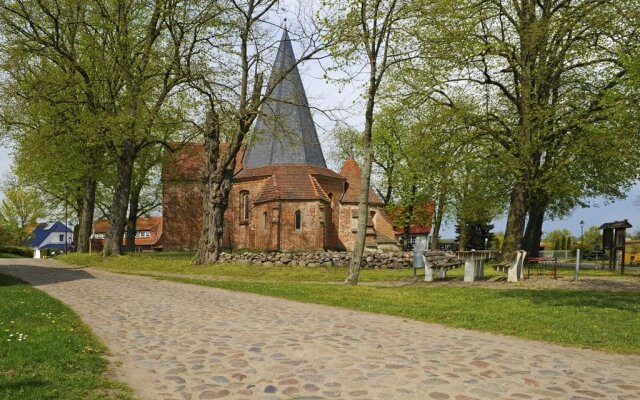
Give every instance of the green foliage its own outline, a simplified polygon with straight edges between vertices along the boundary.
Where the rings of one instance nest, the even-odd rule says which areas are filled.
[[[581,243],[581,248],[586,252],[598,251],[602,249],[602,232],[598,226],[591,226],[584,231],[583,238],[583,243]]]
[[[22,245],[28,237],[28,226],[36,223],[38,218],[43,218],[45,215],[45,206],[39,194],[33,191],[26,190],[16,183],[7,183],[3,189],[4,198],[0,204],[0,228],[6,241],[4,244]]]
[[[132,391],[123,385],[105,377],[107,362],[103,357],[106,352],[106,348],[68,307],[58,301],[20,281],[0,274],[0,344],[0,398],[7,399],[37,400],[44,399],[94,400],[103,399],[133,399]]]
[[[563,229],[561,230],[555,230],[550,232],[544,237],[544,241],[553,245],[553,250],[569,250],[572,242],[571,233],[568,229]]]
[[[17,257],[21,257],[32,258],[33,256],[33,251],[31,248],[25,247],[20,247],[6,246],[2,245],[4,246],[0,246],[0,253],[5,254],[15,255]]]

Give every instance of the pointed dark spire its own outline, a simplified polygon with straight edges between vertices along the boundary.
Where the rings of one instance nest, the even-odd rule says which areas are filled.
[[[277,82],[272,94],[261,107],[261,112],[257,119],[255,130],[255,139],[248,147],[243,159],[243,168],[252,168],[275,164],[307,164],[326,168],[326,164],[309,107],[306,95],[296,63],[296,59],[288,32],[285,27],[280,43],[270,79],[269,88]]]

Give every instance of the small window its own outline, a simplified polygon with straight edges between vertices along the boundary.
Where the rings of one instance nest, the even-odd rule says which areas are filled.
[[[240,210],[241,222],[247,221],[249,218],[249,193],[248,191],[244,191],[240,193]]]
[[[300,231],[302,222],[301,219],[301,211],[299,210],[295,212],[295,229]]]
[[[269,225],[268,217],[268,213],[265,211],[263,214],[263,219],[264,229],[267,230]]]
[[[64,235],[62,234],[60,235],[59,236],[59,240],[60,242],[64,242]]]

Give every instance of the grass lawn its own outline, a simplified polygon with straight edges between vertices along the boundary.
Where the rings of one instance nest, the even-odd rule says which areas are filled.
[[[95,267],[115,272],[143,275],[166,274],[178,274],[239,281],[307,282],[331,282],[338,283],[343,282],[347,275],[347,268],[323,267],[271,267],[249,266],[230,264],[220,264],[205,266],[194,266],[191,262],[191,255],[187,252],[160,252],[158,253],[142,253],[104,258],[97,254],[86,254],[72,253],[55,258],[59,260],[77,265]],[[360,273],[360,282],[375,282],[407,280],[413,275],[410,269],[363,269]],[[581,276],[617,276],[617,273],[600,270],[585,269],[581,271]],[[461,267],[447,272],[449,277],[463,277],[465,268]],[[575,272],[573,268],[563,268],[559,271],[558,276],[572,277]],[[489,266],[485,268],[485,277],[505,276],[505,274],[496,272]],[[628,276],[638,276],[638,272],[627,272]],[[419,275],[424,274],[424,270],[418,270]]]
[[[333,284],[343,280],[346,275],[345,268],[264,267],[231,265],[215,265],[204,267],[192,267],[187,254],[166,253],[123,256],[104,259],[100,257],[74,254],[61,257],[62,261],[129,274],[152,275],[160,273],[181,274],[156,278],[260,294],[294,300],[398,316],[457,327],[511,335],[529,339],[542,340],[570,346],[602,350],[624,354],[640,354],[640,292],[508,289],[493,289],[470,287],[455,287],[435,284],[431,285],[391,287],[378,286],[376,282],[406,279],[411,276],[411,270],[362,270],[362,281],[374,282],[368,286],[349,287]],[[605,271],[585,270],[582,275],[609,276],[616,275]],[[562,270],[563,275],[572,276],[572,270]],[[463,275],[460,268],[449,275]],[[493,273],[493,269],[487,268],[487,273]]]
[[[102,356],[107,350],[70,309],[58,301],[20,281],[8,276],[0,275],[0,358],[0,399],[38,400],[43,399],[87,400],[94,399],[132,399],[131,391],[122,384],[106,378],[107,361]]]

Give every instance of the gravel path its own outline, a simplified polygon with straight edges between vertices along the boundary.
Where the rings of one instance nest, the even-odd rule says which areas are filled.
[[[390,317],[197,286],[115,274],[97,270],[60,268],[52,261],[0,259],[0,273],[8,273],[29,282],[71,306],[109,346],[119,367],[120,377],[146,399],[402,399],[592,399],[596,398],[640,399],[640,357],[625,357],[470,331]]]

